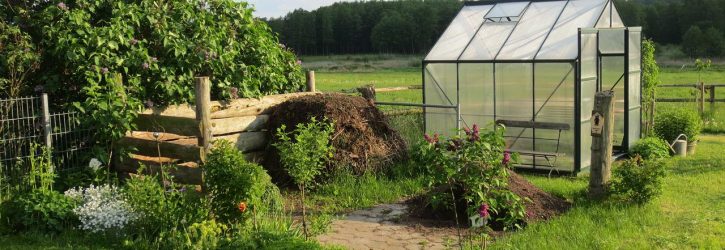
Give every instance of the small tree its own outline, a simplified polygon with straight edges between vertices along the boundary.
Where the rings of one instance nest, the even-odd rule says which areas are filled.
[[[325,119],[318,121],[313,117],[309,123],[305,124],[298,124],[296,128],[292,133],[288,133],[284,124],[277,131],[277,135],[279,142],[273,144],[279,151],[281,162],[286,170],[301,190],[301,196],[303,217],[302,220],[305,237],[308,235],[306,221],[306,211],[304,203],[305,199],[305,187],[311,184],[325,166],[326,161],[331,157],[334,151],[334,147],[330,143],[330,139],[334,125]]]

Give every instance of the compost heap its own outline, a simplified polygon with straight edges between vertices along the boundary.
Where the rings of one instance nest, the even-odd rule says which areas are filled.
[[[526,212],[525,220],[524,224],[534,221],[547,220],[552,218],[561,214],[570,208],[571,204],[562,198],[554,196],[544,191],[530,183],[526,179],[510,170],[509,184],[508,188],[514,193],[522,198],[529,198],[532,202],[525,202]],[[428,198],[424,195],[412,199],[408,201],[410,210],[409,216],[413,218],[423,219],[446,220],[453,220],[454,218],[452,211],[434,210],[428,202]],[[459,216],[466,214],[465,203],[457,203],[459,210]],[[501,230],[501,226],[496,223],[490,226],[495,230]],[[440,187],[445,189],[448,187]]]
[[[403,159],[407,157],[406,144],[402,137],[390,126],[384,114],[366,100],[360,97],[337,94],[324,94],[304,96],[291,99],[276,106],[271,113],[267,130],[274,134],[282,124],[286,125],[288,132],[293,130],[297,124],[309,122],[312,117],[318,118],[325,117],[329,120],[334,122],[334,129],[332,144],[336,150],[326,169],[323,173],[333,173],[343,167],[348,167],[356,174],[361,174],[367,171],[380,171],[390,166],[392,162]],[[284,184],[289,183],[290,177],[282,167],[279,158],[278,151],[270,148],[265,157],[265,166],[277,183]]]

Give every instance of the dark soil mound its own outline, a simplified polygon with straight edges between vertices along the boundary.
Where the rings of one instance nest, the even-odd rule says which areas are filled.
[[[270,116],[268,129],[273,135],[281,125],[285,124],[288,131],[293,130],[297,124],[309,122],[310,118],[314,117],[319,118],[324,117],[335,122],[335,130],[332,143],[336,151],[325,173],[332,173],[342,167],[348,167],[356,174],[361,174],[367,171],[381,171],[385,167],[390,167],[390,163],[407,157],[406,143],[396,131],[389,126],[388,121],[382,112],[361,97],[350,96],[341,94],[325,94],[305,96],[291,99],[275,107]],[[264,164],[276,182],[284,184],[289,182],[289,177],[280,164],[277,151],[272,146],[267,152]]]
[[[571,204],[565,200],[547,193],[532,184],[519,175],[511,171],[511,175],[509,179],[509,189],[513,192],[521,197],[529,198],[532,202],[525,203],[526,209],[526,218],[524,223],[541,220],[546,220],[556,216],[564,212],[570,208]],[[454,220],[454,216],[453,212],[439,209],[435,209],[429,204],[427,195],[421,195],[407,201],[409,208],[409,216],[413,218],[443,220],[449,221]],[[463,225],[467,225],[466,202],[461,200],[456,204],[458,209],[459,222]],[[495,230],[501,230],[503,225],[493,222],[490,226]],[[448,187],[439,187],[440,191],[450,192]],[[453,193],[460,193],[455,187]],[[492,214],[492,217],[496,218],[497,214]]]

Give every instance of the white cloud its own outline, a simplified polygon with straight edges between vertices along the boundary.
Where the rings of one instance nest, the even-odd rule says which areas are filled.
[[[323,6],[327,6],[336,2],[349,1],[353,0],[245,0],[256,8],[254,15],[258,17],[281,17],[294,10],[301,8],[307,10],[313,10]]]

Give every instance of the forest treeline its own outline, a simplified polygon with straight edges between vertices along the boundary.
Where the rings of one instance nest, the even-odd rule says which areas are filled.
[[[303,55],[365,53],[425,53],[430,49],[464,3],[456,0],[400,0],[398,1],[376,1],[340,2],[311,11],[299,9],[289,13],[283,17],[266,20],[275,32],[279,33],[281,42]],[[702,56],[715,57],[725,55],[725,0],[615,0],[616,5],[627,26],[643,26],[645,35],[659,44],[670,44],[683,56]]]

